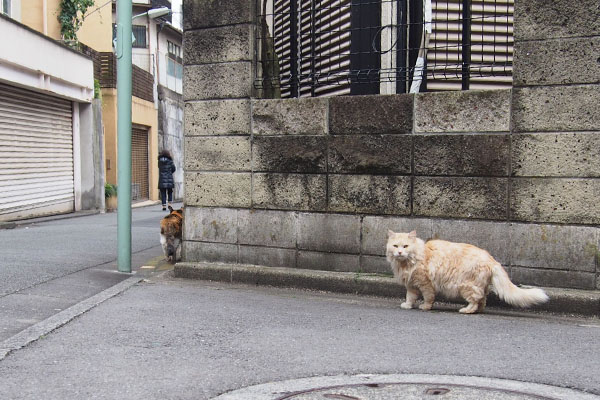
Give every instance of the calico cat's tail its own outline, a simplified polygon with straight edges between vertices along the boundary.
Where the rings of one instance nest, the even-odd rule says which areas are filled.
[[[515,286],[510,280],[509,276],[500,264],[496,264],[493,268],[492,283],[493,287],[492,290],[504,301],[514,306],[523,308],[542,303],[547,302],[549,298],[544,291],[538,288],[531,288],[525,289]]]

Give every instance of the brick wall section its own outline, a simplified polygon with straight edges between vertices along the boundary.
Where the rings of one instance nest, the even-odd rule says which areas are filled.
[[[515,87],[511,90],[279,100],[252,99],[252,2],[240,0],[227,1],[187,0],[184,42],[194,47],[187,48],[184,71],[185,125],[185,205],[184,260],[189,261],[215,261],[343,271],[389,273],[384,251],[387,230],[406,231],[416,229],[422,238],[436,237],[470,243],[488,249],[508,270],[515,282],[538,285],[598,289],[598,255],[600,214],[599,145],[600,115],[599,64],[588,57],[596,47],[598,29],[584,32],[572,20],[573,30],[547,29],[544,24],[560,22],[540,16],[540,9],[560,14],[578,6],[559,0],[548,10],[543,1],[518,2],[515,14],[523,19],[516,26]],[[567,68],[569,79],[546,58],[559,51],[558,64],[570,65],[571,51],[560,52],[561,32],[570,40],[581,41],[583,51],[573,63],[587,67],[587,73]],[[531,24],[540,24],[540,29],[531,29]],[[548,73],[540,74],[541,65]]]

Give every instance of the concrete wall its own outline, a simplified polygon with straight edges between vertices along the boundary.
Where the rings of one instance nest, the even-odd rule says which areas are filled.
[[[94,5],[87,10],[86,15],[81,27],[77,32],[77,36],[79,41],[91,47],[98,52],[113,52],[112,41],[112,7],[107,5],[105,0],[95,0]],[[59,6],[57,6],[55,14],[58,15]]]
[[[598,16],[592,0],[577,4],[561,0],[548,7],[544,1],[517,1],[515,15],[515,82],[513,90],[453,92],[406,95],[341,97],[325,99],[260,100],[252,99],[253,2],[238,0],[221,4],[200,0],[188,0],[185,4],[184,42],[188,44],[184,60],[185,140],[185,223],[183,256],[186,261],[218,261],[343,271],[389,272],[384,256],[387,229],[406,231],[416,229],[422,238],[438,238],[471,243],[487,249],[505,266],[516,283],[591,289],[600,288],[598,257],[600,213],[599,197],[600,65],[593,50],[598,48]]]
[[[104,180],[103,133],[101,100],[96,99],[90,104],[79,104],[80,136],[81,185],[81,208],[84,210],[104,210]]]
[[[158,86],[158,99],[159,103],[158,112],[158,152],[166,149],[170,151],[174,159],[174,162],[177,169],[173,176],[175,183],[174,194],[174,199],[183,199],[184,195],[184,188],[183,181],[184,175],[183,171],[184,155],[184,141],[183,124],[184,104],[182,95],[174,92],[162,86]]]

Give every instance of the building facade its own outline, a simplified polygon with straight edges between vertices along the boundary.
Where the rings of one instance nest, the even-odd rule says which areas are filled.
[[[18,1],[4,1],[0,18],[0,35],[3,39],[0,44],[0,164],[0,185],[3,189],[3,195],[0,201],[0,221],[6,221],[88,209],[102,209],[104,205],[102,165],[102,133],[98,102],[94,100],[93,62],[90,58],[65,46],[17,21],[24,14]]]
[[[183,143],[182,136],[183,105],[181,98],[181,67],[175,68],[169,61],[169,49],[175,49],[175,44],[181,51],[182,41],[181,29],[172,24],[173,16],[151,19],[146,13],[150,9],[165,6],[171,8],[170,1],[133,1],[132,31],[133,35],[132,58],[133,67],[132,76],[133,89],[132,100],[132,201],[159,200],[157,153],[165,147],[173,153],[178,170],[175,175],[176,180],[175,197],[181,199],[183,183]],[[90,56],[94,63],[94,78],[100,87],[104,135],[103,148],[103,168],[106,182],[116,185],[118,164],[117,153],[117,116],[116,61],[113,51],[116,17],[116,2],[98,1],[87,10],[82,24],[77,33],[79,49]],[[21,2],[20,13],[24,24],[56,40],[61,40],[60,28],[57,18],[60,8],[60,0],[12,0]],[[175,4],[176,15],[181,16],[181,6]]]

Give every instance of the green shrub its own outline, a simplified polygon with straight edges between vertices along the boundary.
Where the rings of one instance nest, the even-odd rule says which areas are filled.
[[[72,40],[77,41],[76,33],[83,22],[85,14],[88,8],[94,5],[94,0],[62,0],[60,4],[60,13],[57,18],[61,26],[61,35],[64,40]]]
[[[117,194],[117,187],[118,186],[107,183],[105,185],[105,198],[113,197],[114,195],[116,198]]]

